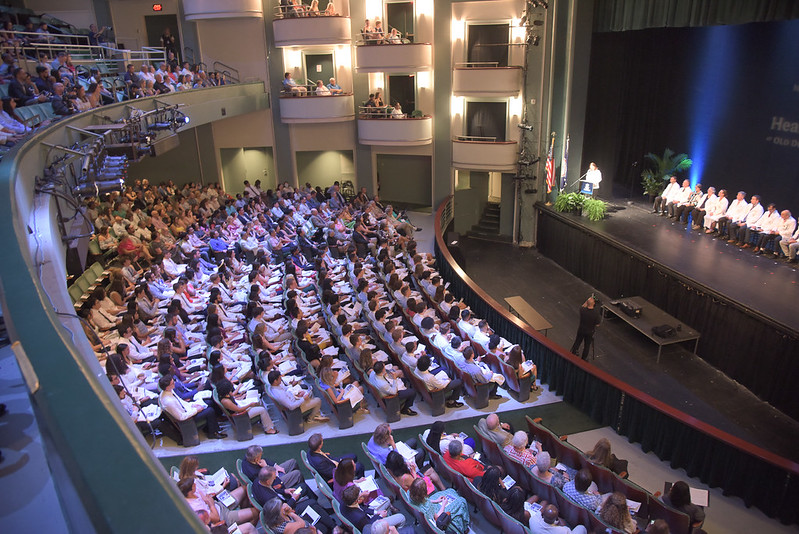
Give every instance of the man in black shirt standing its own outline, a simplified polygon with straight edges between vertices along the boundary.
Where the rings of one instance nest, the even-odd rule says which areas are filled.
[[[595,299],[591,295],[580,309],[580,321],[575,341],[571,348],[570,352],[576,355],[581,343],[584,343],[581,359],[587,360],[590,347],[593,342],[593,338],[596,327],[600,324],[600,315],[599,310],[595,308]]]

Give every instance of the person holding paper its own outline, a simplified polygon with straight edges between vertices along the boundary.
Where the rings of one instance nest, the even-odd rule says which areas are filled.
[[[404,456],[395,450],[391,450],[386,458],[385,467],[395,480],[404,490],[408,491],[413,481],[421,477],[425,482],[429,493],[445,489],[443,483],[433,467],[429,467],[423,474],[419,473],[417,464],[412,457]],[[411,455],[413,451],[411,448]]]
[[[394,440],[391,427],[388,423],[382,423],[377,426],[369,440],[367,446],[368,452],[380,463],[385,464],[389,454],[393,451],[397,451],[398,447]],[[416,438],[411,438],[404,443],[403,450],[413,454],[411,460],[416,459],[416,462],[419,466],[424,460],[425,455],[423,451],[415,452],[418,444]]]
[[[203,512],[207,515],[210,525],[217,525],[223,523],[229,526],[236,522],[237,515],[228,510],[223,506],[214,501],[213,497],[199,491],[196,481],[193,477],[180,479],[177,484],[178,488],[181,492],[191,508],[196,512]],[[243,534],[253,534],[257,532],[253,524],[243,521],[238,526]]]
[[[399,513],[389,515],[387,510],[375,511],[365,504],[364,497],[358,486],[353,484],[349,486],[343,491],[341,501],[344,506],[341,507],[341,514],[358,529],[363,532],[374,523],[377,519],[385,519],[390,526],[394,526],[399,530],[404,532],[405,516]],[[409,532],[413,533],[412,527]]]
[[[401,408],[400,413],[404,415],[413,416],[418,415],[412,408],[416,398],[416,391],[407,387],[407,386],[397,374],[397,371],[387,371],[384,363],[378,360],[373,366],[368,376],[369,380],[382,395],[387,396],[397,395],[401,402]]]
[[[536,456],[536,462],[532,469],[533,474],[547,483],[561,490],[562,490],[565,483],[569,480],[569,476],[567,472],[561,470],[551,466],[551,457],[549,453],[545,451],[541,451]]]
[[[233,414],[247,413],[250,419],[258,418],[264,430],[265,434],[277,434],[278,432],[266,409],[262,404],[260,398],[248,399],[240,399],[243,404],[239,404],[233,394],[235,387],[230,381],[225,378],[217,384],[217,392],[219,400],[225,409]]]
[[[443,389],[450,394],[445,406],[452,408],[460,407],[464,404],[456,399],[461,397],[462,382],[458,379],[451,379],[444,370],[435,375],[429,372],[431,361],[430,357],[425,354],[418,359],[415,372],[418,378],[421,379],[429,390],[438,390]]]
[[[315,525],[319,531],[325,534],[331,534],[336,526],[336,522],[317,501],[317,495],[303,482],[296,488],[277,488],[273,485],[277,477],[275,467],[267,466],[260,471],[256,482],[252,483],[251,490],[253,497],[262,507],[268,502],[275,498],[297,511],[300,516],[306,516],[306,508],[313,509],[313,513],[308,512],[308,515],[319,518]]]
[[[160,400],[160,405],[166,412],[176,420],[182,421],[192,418],[199,422],[201,420],[205,420],[206,424],[206,429],[209,439],[220,439],[228,437],[225,433],[220,432],[216,414],[212,408],[204,404],[200,407],[200,403],[186,403],[174,394],[174,384],[171,374],[160,378],[157,386],[161,389]]]
[[[671,487],[667,495],[663,495],[662,501],[676,509],[689,515],[692,528],[699,528],[703,525],[705,518],[705,513],[703,507],[691,503],[691,495],[690,488],[686,482],[682,481],[677,481]]]
[[[351,399],[359,399],[352,406],[353,412],[370,413],[361,388],[362,387],[351,384],[345,387],[336,387],[338,371],[330,367],[327,367],[322,370],[319,383],[320,387],[331,400],[337,404],[344,402],[351,402]]]
[[[355,454],[349,453],[339,457],[332,456],[322,450],[324,441],[321,434],[315,433],[309,437],[308,442],[309,451],[308,456],[309,462],[322,478],[332,485],[333,475],[335,468],[339,462],[346,458],[350,458],[355,461],[356,471],[356,477],[360,478],[364,476],[364,467],[357,459]]]
[[[485,466],[477,460],[462,455],[463,447],[462,441],[452,439],[449,443],[447,452],[443,456],[445,462],[454,470],[460,473],[473,482],[474,478],[483,475],[485,470]]]
[[[297,487],[304,479],[298,468],[298,464],[296,460],[291,458],[281,463],[274,462],[263,457],[263,448],[258,445],[252,445],[247,448],[244,460],[241,465],[242,474],[251,481],[255,481],[261,468],[271,465],[276,469],[278,480],[274,484],[283,487]]]
[[[298,395],[294,393],[283,383],[280,371],[274,370],[267,375],[270,396],[285,409],[290,410],[300,408],[306,421],[325,422],[329,422],[329,418],[321,415],[321,399],[312,396],[311,392],[303,389]]]
[[[508,423],[501,423],[497,414],[494,413],[478,420],[478,430],[480,431],[501,447],[503,448],[509,444],[510,444],[513,437],[512,428]]]
[[[595,490],[591,488],[593,480],[590,472],[586,467],[577,472],[575,480],[567,482],[563,487],[563,492],[566,496],[577,504],[593,512],[597,510],[602,503],[602,496]]]
[[[512,459],[530,469],[536,462],[536,455],[538,452],[538,448],[527,448],[528,442],[528,437],[526,432],[522,431],[517,431],[513,436],[511,443],[504,447],[504,452]]]
[[[451,488],[428,495],[426,486],[423,480],[417,479],[413,483],[409,492],[410,501],[421,510],[423,514],[433,522],[445,512],[450,513],[451,521],[447,532],[458,534],[464,534],[469,531],[470,518],[468,505],[465,499],[457,493],[455,489]]]

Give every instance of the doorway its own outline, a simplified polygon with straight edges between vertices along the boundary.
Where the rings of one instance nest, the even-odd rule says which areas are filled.
[[[510,35],[510,25],[506,23],[504,24],[473,24],[468,26],[467,59],[468,62],[490,63],[495,66],[504,67],[508,66],[508,46]]]
[[[261,181],[261,190],[275,189],[276,181],[274,167],[272,147],[248,147],[246,148],[220,148],[220,158],[223,183],[225,192],[231,194],[241,193],[244,189],[244,180],[248,180],[253,185],[257,179]]]
[[[327,54],[305,54],[304,59],[305,67],[306,83],[315,85],[319,79],[326,85],[331,77],[335,77],[335,72],[333,64],[333,56],[331,52]]]
[[[173,14],[165,14],[161,15],[149,15],[145,16],[145,25],[147,36],[147,46],[154,47],[161,47],[161,37],[167,27],[175,39],[175,49],[176,57],[181,58],[182,47],[180,39],[178,24],[177,15]]]
[[[403,112],[408,116],[415,110],[415,75],[388,75],[388,100],[387,104],[393,106],[395,102],[399,101]]]
[[[413,2],[399,1],[401,2],[388,2],[386,5],[386,24],[385,31],[389,34],[391,27],[396,28],[402,37],[413,42],[414,24],[414,13]]]
[[[411,209],[430,208],[432,204],[432,157],[428,155],[386,154],[376,154],[376,167],[379,195],[382,203],[390,203],[404,209]]]
[[[466,106],[466,135],[471,136],[491,138],[492,141],[503,142],[506,140],[506,126],[507,104],[503,102],[467,101]]]

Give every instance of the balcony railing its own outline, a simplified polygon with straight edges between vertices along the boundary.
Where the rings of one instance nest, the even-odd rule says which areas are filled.
[[[470,62],[468,63],[457,63],[453,73],[453,94],[460,96],[513,96],[518,95],[522,87],[522,66],[511,66],[501,67],[495,62]]]
[[[238,18],[263,18],[263,6],[261,0],[226,0],[222,3],[217,0],[184,0],[183,5],[185,19],[191,21],[202,20]]]
[[[408,116],[390,116],[391,108],[360,107],[358,118],[358,129],[359,143],[367,145],[394,146],[415,146],[432,144],[432,117],[423,115],[419,112],[415,112]]]
[[[464,169],[506,172],[516,171],[518,145],[516,141],[499,141],[494,137],[462,136],[452,138],[452,165],[457,168]]]
[[[377,44],[369,44],[369,41],[359,41],[356,51],[356,72],[385,72],[389,73],[396,72],[405,73],[431,70],[432,65],[432,45],[427,43]]]
[[[314,15],[306,11],[295,11],[289,7],[277,6],[273,28],[275,43],[278,47],[339,44],[351,44],[350,18],[338,15]]]
[[[312,92],[303,92],[299,91],[289,94],[283,93],[280,98],[281,121],[285,123],[312,123],[339,122],[355,120],[353,93],[345,93],[334,95],[317,95]]]

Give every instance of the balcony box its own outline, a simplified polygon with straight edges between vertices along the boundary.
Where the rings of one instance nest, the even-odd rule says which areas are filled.
[[[384,118],[358,118],[358,129],[359,143],[367,145],[396,146],[415,146],[432,144],[432,117],[426,117],[398,119]]]
[[[186,20],[193,21],[202,20],[238,18],[263,18],[262,2],[259,0],[225,0],[223,3],[218,0],[184,0],[183,5]]]
[[[281,119],[283,123],[311,123],[340,122],[354,120],[354,102],[352,94],[329,96],[317,96],[312,94],[307,96],[280,96],[280,105]]]
[[[501,97],[518,95],[522,87],[522,67],[456,67],[453,72],[453,93],[458,96]]]
[[[490,141],[479,138],[463,136],[453,139],[452,154],[453,167],[462,169],[491,171],[512,172],[516,170],[518,154],[518,143],[514,141]]]
[[[430,70],[432,65],[432,46],[428,43],[412,43],[399,45],[360,45],[356,47],[356,70],[360,73],[380,72],[391,73],[402,73],[424,71]]]
[[[273,30],[276,47],[346,44],[351,43],[350,18],[338,16],[319,16],[317,17],[304,17],[282,18],[273,21]]]

